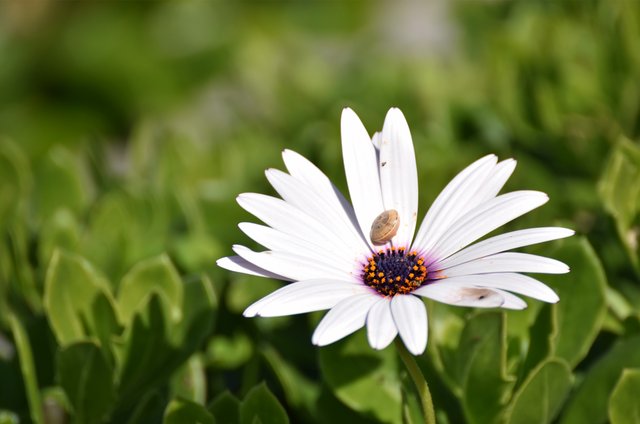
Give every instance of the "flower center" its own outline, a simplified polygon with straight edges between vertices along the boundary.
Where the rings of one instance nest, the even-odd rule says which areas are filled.
[[[379,293],[384,296],[392,296],[396,294],[406,294],[411,292],[421,286],[427,278],[428,271],[424,263],[424,258],[418,255],[416,251],[406,253],[405,248],[397,248],[393,247],[385,250],[381,250],[377,253],[368,258],[368,263],[363,267],[362,278],[364,283],[373,288]]]

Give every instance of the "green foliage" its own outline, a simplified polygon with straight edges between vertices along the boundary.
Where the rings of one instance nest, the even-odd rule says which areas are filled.
[[[553,421],[563,404],[570,389],[573,380],[570,368],[565,361],[561,359],[552,358],[543,362],[535,369],[531,373],[527,379],[514,395],[511,408],[508,412],[508,423],[549,423]]]
[[[248,242],[235,224],[252,219],[233,200],[241,191],[271,193],[262,170],[281,166],[280,151],[287,147],[307,156],[345,191],[339,140],[339,114],[344,106],[354,107],[371,133],[378,129],[389,106],[400,106],[410,123],[419,167],[421,215],[450,178],[465,165],[488,152],[520,162],[506,189],[537,189],[549,193],[550,203],[504,228],[561,225],[576,229],[578,237],[526,249],[567,262],[572,273],[537,277],[558,292],[560,303],[548,305],[528,299],[527,311],[472,311],[429,302],[428,353],[417,360],[431,387],[441,423],[624,423],[637,421],[638,370],[640,366],[640,82],[640,2],[629,1],[446,2],[441,7],[363,2],[263,5],[241,2],[155,2],[151,4],[90,2],[70,8],[57,1],[0,3],[0,423],[93,422],[144,424],[151,422],[254,423],[421,422],[418,400],[393,348],[373,352],[363,330],[329,347],[314,348],[309,339],[319,316],[248,320],[239,315],[251,302],[281,286],[278,282],[225,272],[214,265],[216,259],[231,253],[231,244]]]
[[[624,370],[611,395],[609,405],[609,419],[612,424],[626,424],[637,423],[640,419],[640,405],[637,401],[637,397],[640,390],[640,369],[627,369]]]
[[[320,366],[326,383],[331,387],[336,397],[351,408],[365,415],[370,416],[381,422],[401,422],[402,401],[398,373],[397,355],[392,348],[377,352],[371,349],[368,345],[363,333],[325,348],[320,351]]]

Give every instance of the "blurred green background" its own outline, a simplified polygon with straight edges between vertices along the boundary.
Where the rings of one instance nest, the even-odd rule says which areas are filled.
[[[417,422],[420,413],[410,385],[398,370],[392,347],[380,353],[367,349],[362,333],[328,348],[318,349],[310,344],[311,330],[321,315],[249,320],[239,314],[254,300],[280,286],[278,282],[231,274],[215,267],[215,259],[230,254],[232,243],[249,243],[235,223],[253,219],[233,201],[244,191],[272,193],[262,172],[269,167],[283,168],[279,153],[286,147],[309,157],[346,193],[340,150],[339,120],[342,107],[353,107],[371,133],[380,129],[388,107],[399,106],[410,123],[418,161],[421,215],[450,178],[474,159],[491,152],[520,162],[506,189],[535,189],[548,192],[551,202],[508,228],[559,224],[577,230],[576,240],[530,250],[554,254],[572,267],[572,275],[544,279],[559,292],[563,301],[552,307],[535,304],[523,313],[474,312],[430,304],[431,329],[428,353],[420,363],[432,383],[440,422],[624,422],[633,406],[624,396],[639,386],[640,368],[640,285],[639,280],[640,196],[640,1],[483,1],[373,2],[150,2],[0,1],[0,403],[0,423],[27,422],[248,422],[328,422]],[[478,354],[489,359],[476,364],[456,349],[483,337],[498,350]],[[535,415],[543,396],[552,403],[542,418]],[[541,377],[560,379],[543,390],[536,385]],[[474,370],[482,370],[488,379],[474,382]]]

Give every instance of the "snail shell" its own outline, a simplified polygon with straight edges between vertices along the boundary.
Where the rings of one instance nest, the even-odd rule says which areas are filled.
[[[370,234],[370,238],[373,244],[378,245],[384,244],[391,240],[396,234],[400,225],[400,221],[398,211],[391,209],[383,212],[375,218],[372,224]]]

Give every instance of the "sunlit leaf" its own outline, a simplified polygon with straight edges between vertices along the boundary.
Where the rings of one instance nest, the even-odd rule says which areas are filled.
[[[95,300],[99,297],[106,297],[108,292],[107,284],[90,263],[81,257],[57,249],[53,255],[48,267],[45,283],[44,303],[48,318],[58,341],[62,346],[78,341],[83,340],[92,335],[82,317],[93,317],[92,309],[97,305],[101,305],[108,308],[105,304],[105,300]],[[109,318],[101,316],[91,320],[96,325],[103,325],[107,322],[113,323],[114,319],[113,314]],[[99,322],[105,318],[106,322]],[[106,303],[111,303],[107,298]]]
[[[157,257],[143,261],[135,265],[123,278],[120,284],[118,295],[118,303],[120,312],[124,322],[130,321],[135,312],[145,305],[152,293],[160,293],[169,303],[171,315],[170,319],[175,322],[179,321],[182,313],[183,291],[182,283],[178,274],[170,260],[165,254]]]

